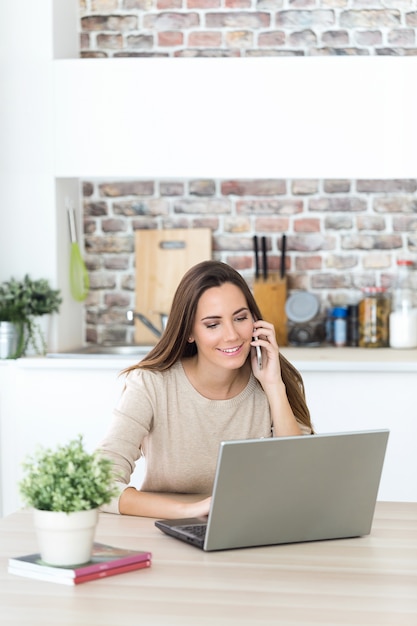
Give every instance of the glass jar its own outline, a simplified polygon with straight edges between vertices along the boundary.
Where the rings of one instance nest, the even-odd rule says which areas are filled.
[[[392,302],[392,310],[390,315],[389,328],[389,339],[390,347],[395,348],[413,348],[417,347],[417,316],[416,295],[414,285],[414,266],[412,260],[400,259],[397,262],[397,272],[394,283]]]
[[[381,287],[368,287],[363,290],[364,294],[362,299],[359,304],[359,347],[370,348],[388,347],[389,341],[389,316],[391,308],[390,298],[385,288]]]

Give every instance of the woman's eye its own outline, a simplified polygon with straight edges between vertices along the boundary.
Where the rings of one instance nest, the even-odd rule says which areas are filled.
[[[239,321],[244,321],[248,319],[248,316],[246,315],[242,316],[238,317],[237,316],[236,321],[241,322]]]
[[[206,328],[210,329],[215,328],[218,326],[218,323],[214,323],[206,325]]]

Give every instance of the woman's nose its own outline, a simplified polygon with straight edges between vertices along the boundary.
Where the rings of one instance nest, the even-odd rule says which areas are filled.
[[[226,323],[224,327],[224,338],[229,341],[236,339],[238,335],[238,333],[234,324],[232,323]]]

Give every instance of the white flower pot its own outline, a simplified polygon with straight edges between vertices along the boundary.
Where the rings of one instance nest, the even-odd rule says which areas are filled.
[[[84,563],[90,560],[96,527],[98,519],[98,509],[70,513],[38,510],[34,509],[34,523],[42,560],[51,565],[58,566],[71,566]]]

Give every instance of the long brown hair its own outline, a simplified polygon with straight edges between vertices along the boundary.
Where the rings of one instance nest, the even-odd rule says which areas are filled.
[[[189,343],[188,338],[192,333],[198,303],[203,293],[208,289],[221,286],[225,283],[231,283],[239,288],[244,295],[249,309],[255,319],[262,319],[262,314],[247,283],[237,271],[227,264],[216,261],[203,261],[187,271],[178,286],[174,296],[166,327],[159,341],[142,361],[124,370],[124,374],[138,368],[159,371],[163,371],[169,368],[177,361],[194,355],[197,351],[195,342]],[[304,386],[302,378],[297,369],[280,353],[280,361],[282,378],[285,385],[288,399],[295,416],[298,420],[312,429],[309,410],[306,403]]]

